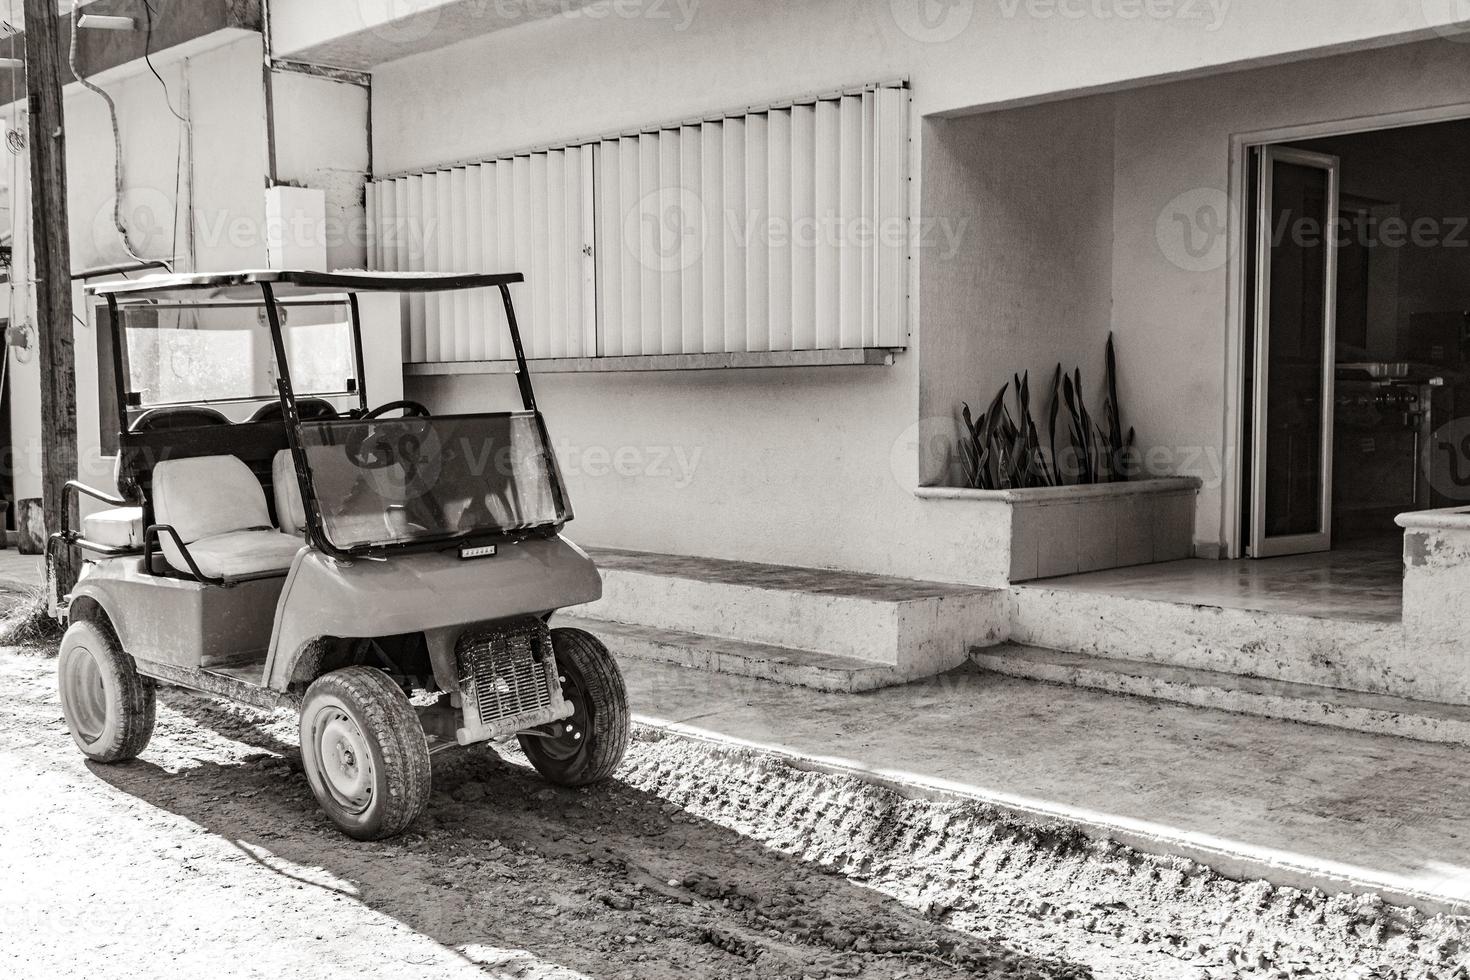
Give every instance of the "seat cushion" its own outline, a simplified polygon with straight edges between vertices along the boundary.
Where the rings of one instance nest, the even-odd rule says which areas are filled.
[[[288,571],[296,554],[305,546],[300,538],[271,529],[231,531],[201,538],[187,544],[189,552],[204,575],[212,577],[233,578],[282,572]]]
[[[82,536],[89,541],[110,547],[127,548],[141,548],[143,543],[142,507],[120,507],[98,511],[82,517]]]
[[[272,554],[265,568],[290,565],[279,557],[285,545],[274,542],[274,536],[283,537],[272,527],[262,485],[247,465],[236,456],[214,456],[164,460],[155,465],[152,476],[152,498],[156,523],[173,527],[206,575],[247,574],[243,572],[211,572],[197,556],[194,545],[207,539],[223,537],[231,532],[264,533],[273,536],[270,543],[260,545]],[[169,565],[177,571],[188,572],[188,566],[172,536],[165,532],[160,534],[160,547]],[[224,557],[216,554],[212,560],[218,567]],[[255,564],[260,558],[245,558],[245,564]]]
[[[262,485],[247,465],[236,456],[215,456],[162,460],[154,466],[152,477],[152,493],[156,522],[173,526],[186,544],[205,537],[231,531],[272,527]]]
[[[305,510],[291,450],[280,450],[273,459],[272,468],[273,493],[278,525],[281,531],[289,534],[303,535],[306,524]]]

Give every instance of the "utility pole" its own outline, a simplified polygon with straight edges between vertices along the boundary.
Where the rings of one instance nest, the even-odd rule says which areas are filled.
[[[74,343],[60,39],[55,0],[23,0],[32,198],[31,218],[35,279],[35,322],[39,337],[42,435],[43,513],[48,535],[61,528],[66,483],[76,476],[78,463]],[[55,590],[54,600],[70,591],[77,578],[78,555],[75,547],[65,544],[55,550],[49,579]],[[78,520],[73,503],[69,525]]]

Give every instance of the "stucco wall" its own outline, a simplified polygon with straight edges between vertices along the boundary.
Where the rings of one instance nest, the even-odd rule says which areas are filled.
[[[1193,227],[1198,258],[1185,251],[1173,215],[1224,219],[1225,194],[1230,188],[1230,137],[1271,129],[1353,119],[1438,106],[1470,104],[1470,66],[1465,45],[1440,40],[1127,92],[1116,97],[1114,327],[1119,340],[1120,371],[1130,379],[1124,406],[1132,411],[1142,446],[1162,447],[1176,458],[1175,470],[1203,479],[1195,537],[1206,545],[1226,540],[1222,473],[1239,448],[1222,409],[1236,401],[1228,312],[1234,301],[1229,286],[1230,263],[1239,261],[1238,243],[1221,241],[1208,251],[1209,229]]]
[[[878,78],[906,75],[913,79],[917,113],[960,111],[1061,93],[1301,56],[1305,53],[1431,35],[1458,14],[1451,0],[1384,4],[1381,0],[1169,0],[1144,4],[1128,0],[1015,0],[937,4],[922,0],[808,0],[796,4],[754,0],[621,0],[597,3],[457,44],[458,17],[425,18],[402,38],[402,51],[417,50],[428,30],[446,47],[385,64],[374,73],[375,152],[378,172],[387,173],[546,142],[616,130]],[[398,29],[380,23],[379,6],[356,0],[276,0],[272,8],[277,52],[324,43],[333,28],[342,35],[378,26],[390,43]],[[505,10],[544,8],[544,3],[484,4],[483,17],[503,18]],[[403,10],[463,7],[463,1],[417,0]]]
[[[194,122],[192,168],[183,126],[171,114],[160,82],[147,72],[105,80],[104,87],[116,100],[123,141],[123,210],[134,250],[147,259],[179,256],[176,266],[181,272],[192,268],[186,222],[175,220],[175,199],[187,201],[191,175],[195,210],[193,266],[204,270],[263,266],[265,148],[259,36],[246,36],[183,60],[155,62],[168,84],[175,110],[187,107]],[[114,181],[111,125],[104,102],[96,95],[73,84],[65,92],[68,183],[72,268],[78,270],[131,261],[113,226]],[[10,351],[10,389],[16,497],[37,497],[41,491],[40,369],[33,334],[29,351]],[[78,282],[74,289],[79,468],[81,477],[103,487],[109,485],[112,466],[99,452],[96,337],[93,311]],[[27,295],[18,296],[16,322],[24,322]],[[25,180],[20,209],[28,212],[29,183]]]
[[[962,400],[978,415],[1003,384],[1011,383],[1006,404],[1015,412],[1013,377],[1028,372],[1032,409],[1044,441],[1053,370],[1059,361],[1067,372],[1080,368],[1088,409],[1100,418],[1105,341],[1112,324],[1112,268],[1114,127],[1110,95],[955,118],[925,120],[922,131],[924,155],[922,214],[949,216],[962,231],[954,249],[924,248],[921,257],[921,304],[924,310],[919,412],[926,423],[926,451],[919,460],[924,482],[953,484],[963,476],[953,454],[940,451],[952,443]],[[1126,377],[1120,381],[1120,399],[1126,406],[1132,392]]]
[[[1227,430],[1227,408],[1234,400],[1229,273],[1242,253],[1225,235],[1226,216],[1242,202],[1231,199],[1231,136],[1284,128],[1470,102],[1470,68],[1461,45],[1439,40],[1238,72],[1031,107],[925,122],[923,212],[968,215],[973,225],[953,263],[923,252],[921,415],[941,420],[952,416],[960,400],[985,398],[1015,371],[1044,372],[1058,356],[1080,363],[1093,409],[1100,405],[1101,348],[1108,329],[1116,334],[1124,424],[1136,427],[1149,475],[1184,474],[1202,479],[1195,536],[1205,554],[1226,542],[1224,482],[1238,448]],[[1397,162],[1415,168],[1407,179],[1422,189],[1440,164],[1427,144],[1428,160]],[[1436,207],[1454,214],[1453,195],[1436,197]],[[1380,187],[1361,190],[1400,200]]]
[[[274,124],[276,133],[277,175],[280,180],[323,191],[326,199],[326,248],[328,269],[364,267],[366,250],[363,182],[369,169],[368,122],[369,93],[367,87],[282,70],[273,75]]]
[[[181,58],[159,55],[154,62],[167,83],[173,107],[193,119],[192,141],[170,110],[160,83],[139,63],[121,78],[115,70],[99,82],[116,100],[123,143],[123,215],[134,249],[145,258],[172,258],[177,271],[259,268],[266,264],[264,191],[268,172],[260,36],[233,33],[227,43]],[[363,261],[361,177],[367,168],[366,91],[360,87],[300,76],[278,76],[277,154],[280,178],[325,190],[328,204],[329,262],[358,267]],[[73,84],[65,92],[68,183],[73,271],[131,262],[113,225],[114,180],[111,125],[101,98]],[[73,289],[80,477],[104,488],[110,483],[113,460],[100,454],[95,313],[79,282]],[[33,334],[29,351],[11,351],[10,378],[16,497],[36,497],[41,491],[39,366]],[[398,325],[376,306],[365,303],[365,350],[373,398],[383,402],[400,396]],[[23,158],[16,174],[19,220],[27,220],[29,187]],[[24,323],[29,296],[21,290],[13,318]],[[192,185],[193,239],[182,209],[190,206]]]
[[[600,447],[703,446],[706,456],[682,489],[637,476],[573,476],[579,535],[592,543],[985,581],[954,541],[984,524],[997,540],[1002,529],[977,510],[938,512],[907,492],[919,479],[915,421],[931,414],[951,419],[959,398],[980,398],[1017,368],[1045,374],[1057,359],[1079,364],[1092,385],[1101,377],[1101,343],[1110,325],[1119,333],[1124,408],[1144,444],[1190,447],[1158,469],[1206,476],[1196,535],[1207,547],[1221,538],[1221,486],[1208,458],[1225,453],[1225,270],[1190,271],[1171,263],[1156,240],[1156,218],[1182,190],[1227,188],[1229,134],[1287,119],[1340,118],[1359,97],[1367,104],[1444,102],[1465,71],[1435,72],[1462,60],[1465,46],[1439,39],[1405,51],[1359,54],[1390,70],[1374,79],[1347,60],[1324,81],[1315,62],[1243,79],[1226,76],[1123,93],[1115,123],[1103,98],[998,121],[919,119],[1046,99],[1068,91],[1118,89],[1152,78],[1178,77],[1433,34],[1434,5],[1326,2],[1163,5],[1168,16],[1121,17],[1115,5],[953,4],[937,23],[919,15],[940,7],[904,1],[747,3],[595,6],[382,65],[373,75],[374,172],[388,174],[776,100],[865,81],[906,75],[913,90],[912,211],[919,221],[953,218],[966,201],[989,203],[981,221],[1019,240],[1021,258],[978,233],[959,244],[969,257],[949,265],[925,244],[910,257],[910,349],[890,368],[544,378],[543,401],[558,437]],[[499,380],[410,378],[408,392],[443,407],[484,407]],[[993,290],[991,274],[1010,281],[1011,292]]]

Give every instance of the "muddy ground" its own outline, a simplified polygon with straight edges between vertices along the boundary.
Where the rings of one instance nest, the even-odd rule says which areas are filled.
[[[144,978],[169,974],[253,977],[604,977],[652,980],[737,977],[1348,978],[1470,978],[1470,923],[1385,907],[1380,902],[1228,881],[1193,863],[1147,857],[1061,829],[1023,825],[982,807],[911,800],[854,780],[804,772],[760,756],[640,730],[616,782],[583,792],[549,788],[514,751],[472,750],[435,757],[433,804],[411,834],[390,843],[362,844],[343,838],[319,813],[299,769],[294,720],[164,689],[154,739],[140,760],[110,768],[85,763],[63,729],[50,656],[11,649],[0,656],[0,978]]]

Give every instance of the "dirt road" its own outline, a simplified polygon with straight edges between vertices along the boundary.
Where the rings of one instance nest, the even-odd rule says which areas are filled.
[[[859,782],[798,771],[765,758],[640,731],[616,783],[584,792],[548,788],[514,755],[478,750],[436,757],[434,804],[412,834],[392,842],[362,845],[339,836],[319,813],[299,772],[294,718],[242,709],[170,689],[161,692],[158,728],[142,759],[112,768],[86,764],[64,733],[50,657],[6,649],[0,662],[0,977],[144,978],[168,974],[252,977],[620,977],[646,979],[724,977],[1184,977],[1469,978],[1470,930],[1464,922],[1223,879],[1196,865],[1147,858],[1056,829],[1022,826],[976,807],[907,800]]]

